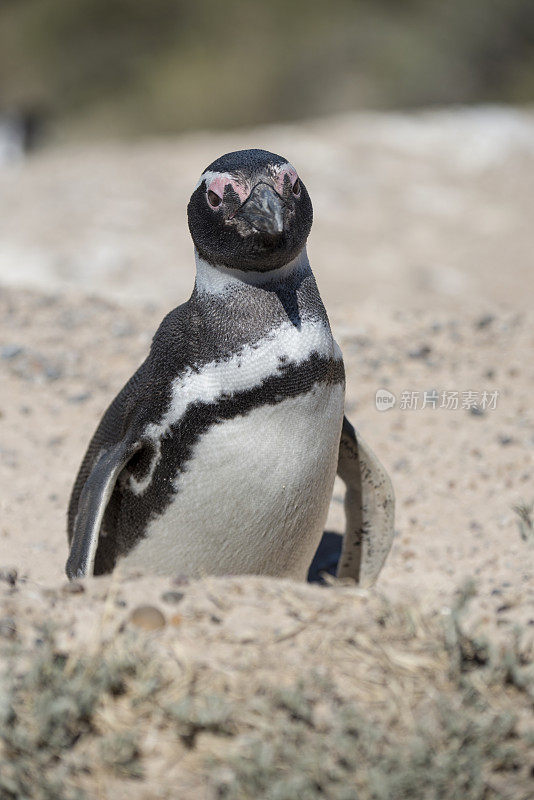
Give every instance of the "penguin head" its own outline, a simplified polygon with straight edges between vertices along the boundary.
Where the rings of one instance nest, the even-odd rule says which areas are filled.
[[[252,149],[228,153],[210,164],[202,174],[188,205],[188,219],[191,236],[200,256],[211,264],[242,270],[267,271],[279,268],[293,260],[304,247],[312,224],[313,214],[311,201],[306,189],[293,166],[285,158],[263,150]]]

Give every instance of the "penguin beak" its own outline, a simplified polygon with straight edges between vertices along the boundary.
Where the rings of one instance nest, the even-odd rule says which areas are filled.
[[[279,194],[270,186],[265,183],[258,183],[245,202],[235,215],[247,221],[256,232],[269,236],[277,236],[281,234],[284,228],[283,209],[283,201]]]

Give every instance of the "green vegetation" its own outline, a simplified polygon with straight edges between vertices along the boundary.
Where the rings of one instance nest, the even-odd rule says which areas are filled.
[[[268,800],[319,800],[326,797],[336,800],[351,800],[367,798],[374,800],[422,800],[429,798],[480,800],[489,797],[488,777],[492,772],[514,772],[520,766],[521,756],[513,741],[514,729],[513,721],[508,715],[499,715],[465,702],[451,709],[443,698],[439,698],[432,723],[419,729],[404,742],[388,740],[384,730],[373,728],[362,714],[350,705],[345,707],[339,698],[329,696],[335,712],[331,729],[325,735],[315,729],[306,718],[293,713],[291,707],[296,701],[312,715],[318,689],[310,685],[307,696],[304,687],[294,687],[289,704],[273,697],[276,711],[268,740],[256,734],[247,741],[228,765],[232,777],[215,779],[219,797],[234,800],[257,798]]]
[[[273,0],[266,4],[240,0],[193,2],[189,0],[76,0],[4,0],[0,7],[0,105],[42,104],[65,130],[80,135],[166,133],[198,128],[229,127],[310,116],[360,108],[400,108],[452,103],[489,102],[530,103],[534,98],[534,5],[528,0],[403,0],[332,0],[320,2]]]

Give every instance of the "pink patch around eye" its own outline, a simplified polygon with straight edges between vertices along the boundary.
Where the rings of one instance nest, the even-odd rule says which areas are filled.
[[[207,191],[213,192],[222,199],[224,196],[224,192],[227,185],[230,185],[237,194],[242,202],[248,197],[248,190],[228,175],[220,173],[216,175],[208,182]]]
[[[284,189],[285,183],[285,176],[287,175],[290,180],[292,188],[298,179],[298,175],[295,169],[290,165],[286,166],[282,167],[277,177],[277,185],[278,191],[282,194]]]

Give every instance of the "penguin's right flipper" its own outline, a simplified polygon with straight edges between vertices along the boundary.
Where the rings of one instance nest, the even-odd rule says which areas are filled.
[[[104,449],[96,460],[80,494],[68,559],[66,565],[67,576],[71,580],[92,575],[101,526],[105,511],[114,489],[117,478],[127,463],[142,446],[140,442],[130,443],[122,441],[108,449]]]

